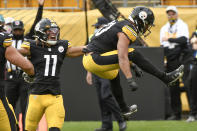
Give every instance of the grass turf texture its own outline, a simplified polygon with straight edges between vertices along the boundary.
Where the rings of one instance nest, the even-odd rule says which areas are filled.
[[[128,122],[127,123],[127,130],[125,131],[197,131],[197,121],[195,122],[188,123],[185,121],[130,121]],[[63,126],[62,131],[93,131],[101,126],[101,122],[92,121],[88,122],[90,121],[85,122],[81,121],[82,122],[65,122]],[[119,131],[118,125],[115,121],[113,124],[114,126],[114,130],[112,131]]]

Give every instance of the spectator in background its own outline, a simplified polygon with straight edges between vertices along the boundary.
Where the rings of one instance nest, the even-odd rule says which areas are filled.
[[[191,57],[192,56],[190,60],[191,60],[190,63],[191,63],[190,66],[190,72],[188,80],[189,80],[188,83],[189,84],[188,87],[189,98],[190,110],[189,116],[187,120],[185,121],[190,122],[192,122],[196,120],[197,118],[197,79],[196,81],[197,75],[197,28],[196,26],[196,31],[194,32],[193,33],[190,39],[190,41],[192,48],[192,53]]]
[[[176,7],[174,6],[168,6],[166,10],[166,11],[168,18],[168,22],[161,28],[160,33],[160,42],[162,47],[164,47],[164,54],[167,61],[165,62],[167,62],[165,66],[167,72],[171,72],[172,71],[181,65],[180,56],[181,58],[181,53],[183,52],[184,48],[187,48],[187,42],[189,37],[189,33],[187,24],[182,21],[178,16],[178,11]],[[170,120],[180,120],[181,118],[181,113],[182,109],[181,108],[181,104],[180,93],[181,93],[179,85],[179,81],[178,81],[173,85],[175,86],[170,87],[170,97],[171,103],[172,113],[171,117],[167,118]]]
[[[10,34],[12,30],[12,27],[11,26],[14,21],[14,18],[10,17],[6,17],[5,20],[4,28],[7,34],[8,32]]]
[[[101,128],[95,129],[95,131],[112,131],[113,129],[113,124],[112,115],[114,116],[119,125],[119,127],[120,131],[125,131],[126,129],[126,123],[122,117],[120,108],[117,103],[113,95],[112,94],[110,80],[101,78],[88,72],[86,78],[88,84],[91,85],[93,84],[94,87],[96,87],[96,91],[98,98],[99,105],[101,112],[101,116],[102,124]],[[101,17],[97,19],[97,23],[93,25],[95,28],[95,33],[106,24],[108,24],[110,21],[103,17]],[[121,88],[119,78],[119,75],[116,79],[111,81],[111,82],[115,81],[119,82],[119,83],[116,84],[120,86],[120,88]],[[91,38],[90,39],[91,41]]]
[[[0,14],[0,29],[3,30],[3,27],[5,23],[4,17]],[[2,31],[1,30],[1,32],[2,32]]]
[[[6,82],[5,87],[6,95],[10,104],[13,106],[14,110],[16,110],[16,105],[18,100],[20,100],[20,107],[22,114],[22,120],[23,128],[24,130],[25,120],[25,115],[27,103],[28,96],[28,92],[29,84],[26,82],[24,80],[22,76],[23,72],[20,68],[12,64],[8,61],[7,60],[6,69],[7,69],[6,74]],[[11,27],[11,33],[13,34],[12,39],[12,46],[17,49],[20,49],[22,43],[26,38],[30,39],[33,38],[34,32],[34,30],[36,23],[41,20],[42,16],[44,0],[38,0],[39,4],[39,8],[37,13],[36,18],[31,28],[30,32],[26,35],[24,33],[25,29],[24,28],[24,24],[22,21],[18,20],[12,22]]]

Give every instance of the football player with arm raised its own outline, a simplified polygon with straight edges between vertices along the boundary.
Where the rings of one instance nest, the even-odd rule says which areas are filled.
[[[60,84],[59,80],[59,76],[60,70],[64,60],[65,56],[70,57],[76,57],[84,54],[82,51],[85,46],[72,47],[68,40],[60,40],[59,37],[60,29],[55,22],[48,19],[43,19],[36,25],[35,30],[36,40],[34,41],[32,40],[24,41],[19,52],[24,55],[30,56],[30,60],[33,64],[35,69],[35,80],[32,84],[31,91],[28,102],[28,106],[26,115],[25,128],[26,131],[35,131],[41,118],[44,113],[47,120],[49,131],[60,131],[63,125],[65,116],[65,111],[63,103],[63,98],[61,94]],[[55,114],[54,111],[58,111]]]

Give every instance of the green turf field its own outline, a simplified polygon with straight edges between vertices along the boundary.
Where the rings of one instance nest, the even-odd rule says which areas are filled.
[[[197,131],[197,121],[195,122],[188,123],[184,121],[129,121],[127,125],[127,127],[128,127],[126,131]],[[101,124],[100,122],[65,122],[63,127],[62,131],[94,131],[95,128],[99,128]],[[114,131],[119,131],[118,129],[118,125],[114,122]]]

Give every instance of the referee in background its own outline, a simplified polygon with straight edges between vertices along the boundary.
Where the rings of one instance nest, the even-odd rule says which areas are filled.
[[[184,21],[179,18],[178,11],[176,7],[174,6],[168,6],[166,9],[166,13],[168,18],[168,22],[161,28],[160,33],[160,42],[162,47],[164,47],[164,54],[166,59],[165,68],[167,72],[170,72],[174,70],[182,64],[185,64],[183,59],[186,54],[187,48],[188,50],[187,42],[189,37],[189,33],[188,26]],[[168,100],[170,100],[170,106],[172,110],[172,113],[166,113],[166,119],[169,120],[181,120],[181,116],[182,108],[181,99],[180,94],[181,96],[180,82],[176,81],[173,86],[172,85],[169,89],[170,94],[169,94],[167,89],[166,94],[166,107],[168,107]],[[168,115],[172,115],[169,118]],[[184,69],[184,73],[186,74],[185,71]],[[168,108],[165,110],[169,110]]]

